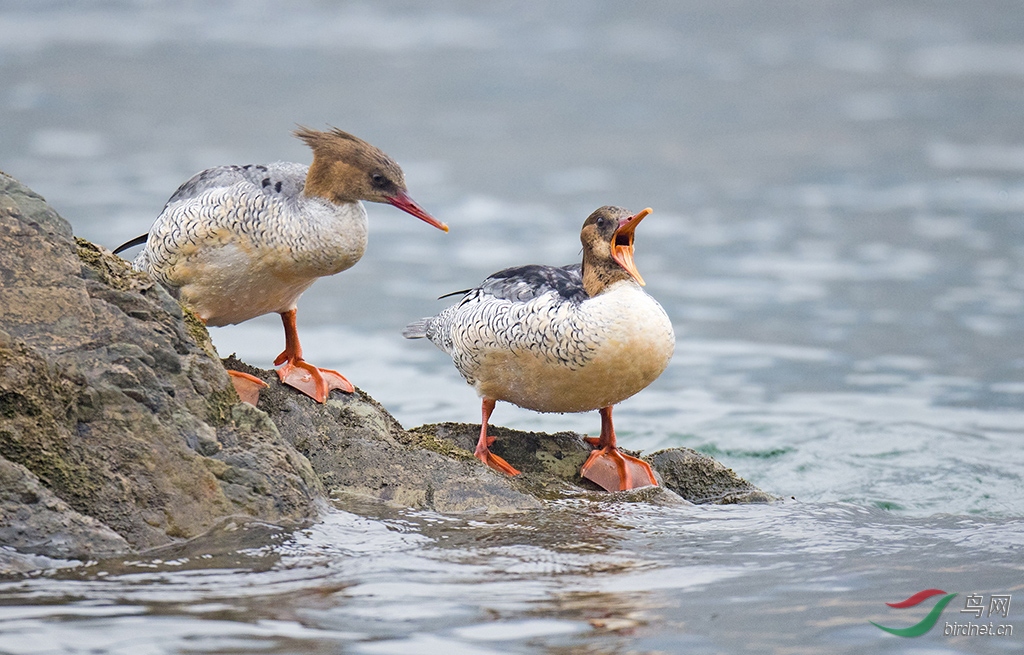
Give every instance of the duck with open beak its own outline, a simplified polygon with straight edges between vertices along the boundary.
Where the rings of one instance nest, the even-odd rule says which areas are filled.
[[[619,207],[605,206],[590,214],[579,233],[583,247],[583,263],[560,267],[533,265],[509,268],[489,276],[479,286],[466,292],[461,301],[436,315],[410,324],[403,333],[408,338],[427,338],[451,356],[457,369],[482,397],[481,431],[475,455],[490,467],[513,476],[520,472],[490,449],[495,439],[487,434],[490,416],[498,400],[541,412],[582,412],[599,410],[603,421],[600,437],[587,440],[595,447],[580,474],[610,492],[658,484],[648,463],[619,451],[612,421],[612,407],[648,386],[664,371],[674,351],[675,339],[671,322],[661,306],[640,287],[645,284],[634,262],[634,231],[651,210],[647,208],[635,214]]]

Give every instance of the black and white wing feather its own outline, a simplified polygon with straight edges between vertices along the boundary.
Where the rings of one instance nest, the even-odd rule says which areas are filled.
[[[481,285],[468,293],[476,291],[501,299],[516,302],[525,302],[553,291],[561,298],[568,301],[579,302],[586,299],[587,295],[583,287],[581,265],[573,264],[567,266],[559,267],[536,265],[530,265],[508,268],[493,274],[484,280]]]
[[[137,256],[132,265],[137,269],[149,272],[166,285],[172,287],[180,285],[179,277],[187,275],[191,253],[245,238],[257,243],[267,239],[289,240],[301,239],[301,235],[281,229],[280,217],[289,212],[304,187],[307,167],[298,163],[279,162],[266,165],[224,166],[204,170],[183,183],[169,199],[150,231],[146,248]]]
[[[407,338],[427,338],[450,355],[459,371],[472,385],[482,360],[490,353],[530,354],[572,370],[582,366],[591,358],[596,342],[586,326],[582,305],[589,298],[583,288],[580,264],[561,267],[531,265],[506,269],[490,276],[479,286],[468,291],[463,299],[435,316],[410,324],[402,333]]]
[[[276,163],[268,165],[257,164],[220,166],[199,172],[180,186],[166,203],[165,208],[178,202],[196,198],[211,190],[233,187],[241,182],[271,198],[280,196],[295,197],[303,190],[307,167],[300,164]]]
[[[558,267],[539,265],[529,265],[507,268],[490,275],[477,287],[442,295],[439,299],[457,295],[464,295],[463,299],[458,306],[480,302],[484,298],[514,302],[525,302],[554,291],[560,299],[572,302],[581,302],[587,298],[582,281],[581,263]],[[410,324],[403,330],[403,337],[411,339],[428,337],[428,328],[438,317],[428,317]]]

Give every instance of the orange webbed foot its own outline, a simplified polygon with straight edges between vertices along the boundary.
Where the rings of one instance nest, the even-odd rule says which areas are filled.
[[[354,393],[354,387],[346,378],[336,371],[328,369],[320,369],[303,360],[287,361],[277,371],[281,382],[298,390],[320,403],[326,402],[329,392],[334,389],[338,389],[346,393]]]
[[[518,476],[521,472],[510,465],[502,458],[496,455],[488,450],[483,456],[477,454],[477,458],[491,468],[511,476]]]
[[[481,461],[488,466],[493,469],[511,476],[518,476],[521,472],[510,465],[507,461],[491,452],[488,447],[495,441],[495,437],[488,436],[486,439],[486,446],[481,447],[479,443],[474,454]]]
[[[233,370],[228,370],[231,381],[241,401],[254,406],[258,404],[260,390],[269,386],[268,384],[259,378],[249,374]]]
[[[282,383],[293,387],[320,403],[325,403],[331,389],[339,389],[346,393],[354,393],[354,387],[346,378],[334,370],[317,368],[303,359],[296,326],[296,310],[292,309],[281,313],[285,334],[285,350],[275,359],[274,364],[280,367],[277,373]]]
[[[581,468],[581,476],[597,484],[607,491],[617,491],[633,489],[649,486],[657,486],[657,482],[649,464],[637,458],[624,454],[615,447],[594,450]]]

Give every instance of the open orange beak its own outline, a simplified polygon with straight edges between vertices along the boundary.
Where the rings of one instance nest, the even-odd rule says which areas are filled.
[[[652,208],[645,208],[633,216],[621,222],[613,235],[611,251],[613,260],[622,267],[639,285],[644,286],[645,282],[636,267],[633,259],[634,245],[634,231],[644,217],[653,212]]]
[[[448,226],[444,223],[437,220],[420,207],[409,195],[401,191],[394,196],[387,198],[387,202],[400,209],[445,232],[449,231]]]

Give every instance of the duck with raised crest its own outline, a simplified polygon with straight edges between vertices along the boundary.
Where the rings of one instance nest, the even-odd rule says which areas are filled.
[[[324,403],[331,389],[353,392],[352,384],[336,371],[317,368],[304,360],[297,333],[296,304],[299,297],[317,278],[335,274],[353,266],[363,255],[367,242],[367,215],[361,201],[388,203],[446,232],[448,227],[430,215],[408,196],[402,169],[380,149],[339,129],[324,132],[301,127],[293,133],[314,151],[311,166],[281,161],[265,165],[223,166],[204,170],[185,182],[170,198],[148,234],[120,246],[115,252],[146,243],[132,267],[149,273],[191,307],[207,325],[220,326],[239,323],[273,311],[281,315],[285,332],[285,349],[275,360],[281,381]],[[242,373],[229,371],[240,396],[255,405],[263,381]]]
[[[675,342],[672,324],[662,307],[640,288],[644,283],[633,260],[634,230],[651,209],[634,214],[620,207],[603,206],[590,215],[582,227],[583,263],[562,267],[532,265],[506,269],[488,277],[479,287],[467,291],[461,302],[432,317],[410,324],[403,333],[406,338],[427,338],[452,357],[457,369],[482,397],[482,423],[475,456],[490,467],[514,476],[520,472],[489,450],[494,438],[487,435],[489,419],[498,399],[535,411],[564,413],[600,410],[602,425],[600,437],[588,439],[596,448],[581,469],[581,475],[608,490],[622,490],[658,484],[648,463],[618,451],[612,419],[612,406],[644,389],[664,371],[673,353]]]

